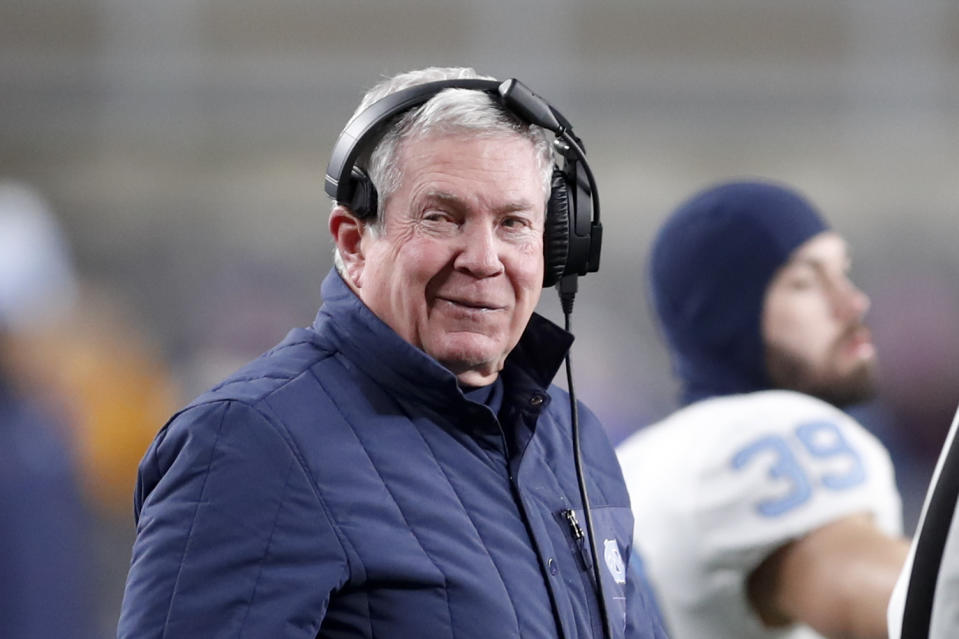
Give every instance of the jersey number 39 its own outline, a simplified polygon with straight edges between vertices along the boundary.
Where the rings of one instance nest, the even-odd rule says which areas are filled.
[[[857,451],[851,446],[834,422],[822,420],[800,423],[791,433],[792,437],[775,434],[763,436],[738,451],[733,457],[731,462],[734,469],[740,470],[759,458],[773,459],[768,474],[771,479],[788,484],[786,493],[775,498],[759,501],[755,509],[763,516],[776,517],[808,501],[818,486],[834,491],[842,491],[863,483],[866,478],[865,468]],[[806,463],[802,458],[807,453],[810,458]]]

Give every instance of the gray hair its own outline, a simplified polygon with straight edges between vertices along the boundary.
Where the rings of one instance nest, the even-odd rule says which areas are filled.
[[[382,213],[389,198],[400,185],[403,175],[402,166],[396,159],[404,145],[431,135],[468,132],[478,137],[513,135],[529,140],[533,144],[546,199],[551,191],[552,169],[554,162],[551,132],[528,123],[501,107],[486,93],[474,90],[450,88],[440,92],[425,103],[400,115],[395,123],[391,124],[370,152],[360,156],[355,164],[365,169],[378,194],[377,210],[369,228],[373,234],[381,233],[384,223]],[[403,73],[381,81],[366,93],[352,117],[353,119],[373,103],[397,91],[432,81],[466,79],[496,79],[478,74],[470,67],[430,67]],[[334,255],[335,265],[342,271],[342,263],[337,250]]]

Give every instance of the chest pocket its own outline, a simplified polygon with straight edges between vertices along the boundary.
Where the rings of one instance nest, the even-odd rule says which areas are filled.
[[[626,559],[632,533],[632,517],[629,508],[606,506],[591,508],[593,531],[597,539],[596,548],[598,552],[599,572],[602,583],[606,609],[615,637],[624,637],[626,621]],[[557,518],[565,529],[571,552],[575,558],[583,586],[590,593],[595,592],[594,581],[593,554],[586,533],[586,520],[582,509],[572,509],[558,512]],[[591,625],[596,636],[602,636],[602,624],[599,610],[591,606],[590,615]]]

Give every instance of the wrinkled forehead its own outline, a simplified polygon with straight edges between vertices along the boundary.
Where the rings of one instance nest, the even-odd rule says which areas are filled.
[[[525,164],[527,158],[531,170],[529,176],[537,185],[544,204],[550,192],[550,179],[552,172],[552,163],[544,168],[541,155],[535,144],[528,137],[518,134],[500,131],[479,131],[468,128],[445,128],[407,136],[400,143],[396,157],[404,168],[403,173],[407,173],[410,167],[416,164],[416,159],[429,155],[440,157],[436,150],[444,150],[447,159],[455,162],[459,158],[463,158],[464,163],[479,158],[473,155],[479,150],[482,154],[482,159],[512,167]],[[509,173],[506,178],[519,179],[527,177],[516,173]],[[490,142],[478,146],[476,142]],[[471,155],[465,155],[467,147]]]

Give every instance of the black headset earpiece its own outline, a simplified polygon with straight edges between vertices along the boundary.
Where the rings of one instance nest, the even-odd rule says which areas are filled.
[[[546,220],[544,234],[544,287],[552,286],[558,282],[565,271],[569,252],[569,228],[570,224],[569,205],[569,193],[565,173],[560,169],[554,167],[552,177],[550,195],[546,210]]]
[[[353,166],[350,171],[349,184],[352,192],[348,202],[338,202],[348,206],[359,219],[367,219],[375,216],[378,209],[378,198],[376,189],[365,170],[357,166]]]
[[[348,207],[361,220],[377,215],[377,192],[366,172],[355,164],[362,153],[371,149],[385,128],[399,115],[426,102],[442,90],[449,88],[480,90],[489,94],[508,111],[525,121],[548,129],[556,135],[556,148],[564,160],[563,165],[554,167],[550,196],[548,200],[544,238],[544,286],[554,285],[566,276],[598,271],[602,236],[596,187],[580,141],[573,133],[570,123],[554,108],[514,78],[501,82],[493,80],[467,79],[430,82],[395,92],[372,104],[351,120],[337,139],[325,176],[325,191],[339,203]]]

